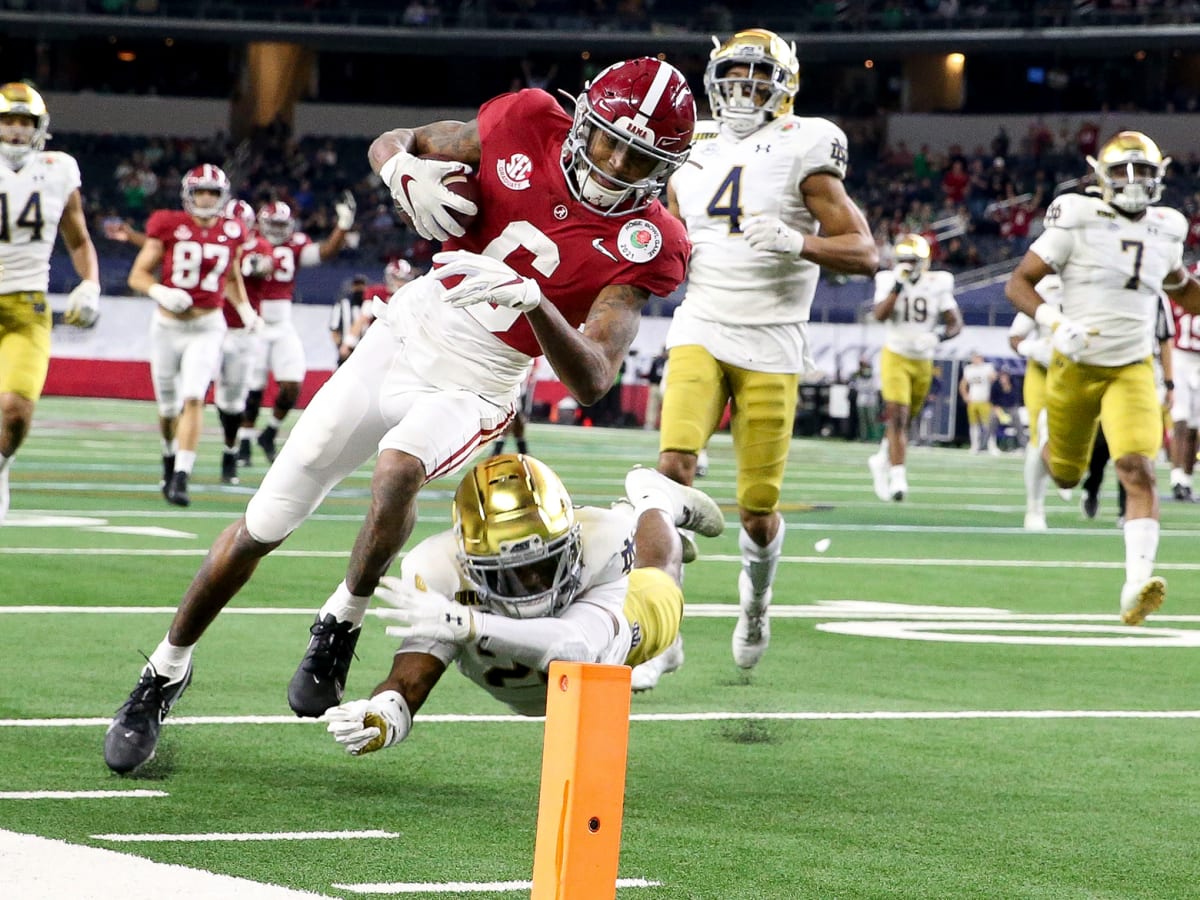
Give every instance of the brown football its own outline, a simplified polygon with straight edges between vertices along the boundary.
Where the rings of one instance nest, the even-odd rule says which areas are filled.
[[[455,173],[445,177],[442,184],[451,192],[469,200],[478,206],[480,202],[480,195],[477,177],[473,175],[467,175],[460,173]],[[475,217],[451,210],[452,217],[465,229],[469,229]],[[427,154],[422,157],[428,159],[446,161],[454,161],[447,157],[435,154]],[[412,224],[408,216],[397,207],[397,214],[404,223],[411,228]]]

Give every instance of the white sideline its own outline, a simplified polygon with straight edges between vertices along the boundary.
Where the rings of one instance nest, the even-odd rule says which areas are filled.
[[[375,883],[351,884],[333,883],[332,888],[366,894],[382,894],[386,895],[418,893],[477,893],[493,891],[530,891],[533,885],[532,881],[472,882],[424,883]],[[639,878],[617,879],[616,888],[658,887],[663,883]]]
[[[7,895],[22,900],[62,900],[69,897],[90,900],[126,900],[155,893],[149,886],[159,886],[163,895],[175,900],[286,900],[336,900],[326,895],[296,890],[172,864],[160,863],[112,850],[74,845],[67,842],[0,830],[0,854],[4,884],[15,891]],[[87,885],[86,893],[81,893],[81,885]]]
[[[44,790],[40,791],[0,791],[0,800],[32,800],[55,799],[101,799],[156,798],[169,796],[168,792],[153,790],[97,790],[63,791]]]
[[[401,837],[398,833],[376,830],[350,831],[274,832],[244,833],[152,833],[132,834],[112,833],[91,835],[92,839],[110,842],[140,843],[145,842],[155,842],[159,843],[178,842],[196,843],[203,842],[251,842],[284,841],[367,839],[388,839]]]

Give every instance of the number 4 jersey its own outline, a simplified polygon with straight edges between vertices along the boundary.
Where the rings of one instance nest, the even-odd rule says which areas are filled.
[[[1080,353],[1079,362],[1101,366],[1122,366],[1151,356],[1159,297],[1164,279],[1181,265],[1183,245],[1188,225],[1181,213],[1166,207],[1149,206],[1136,221],[1119,213],[1097,196],[1067,193],[1055,199],[1045,214],[1046,231],[1029,248],[1063,277],[1062,309],[1064,316],[1092,332],[1087,347]]]
[[[537,89],[503,95],[484,104],[477,115],[482,157],[477,174],[480,193],[479,212],[464,237],[447,240],[445,249],[470,251],[502,260],[520,275],[535,279],[543,294],[574,327],[583,324],[597,295],[609,285],[630,285],[660,296],[669,295],[684,279],[690,246],[682,225],[656,200],[643,210],[627,215],[603,216],[578,203],[570,193],[562,167],[562,148],[572,121],[551,95]],[[426,277],[408,283],[390,302],[407,302],[412,313],[412,329],[406,337],[406,358],[422,376],[439,387],[466,389],[489,396],[519,391],[532,360],[543,353],[525,316],[514,310],[483,303],[458,310],[441,302],[439,289]]]
[[[0,294],[30,291],[45,292],[48,286],[49,260],[57,234],[58,225],[70,196],[82,184],[77,161],[65,152],[45,151],[32,154],[18,172],[0,164]]]

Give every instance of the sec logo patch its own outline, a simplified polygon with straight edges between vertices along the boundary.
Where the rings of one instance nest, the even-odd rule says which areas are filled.
[[[617,242],[618,251],[626,260],[636,263],[645,263],[655,258],[661,249],[663,241],[661,233],[655,225],[644,219],[633,219],[623,225],[618,235]]]

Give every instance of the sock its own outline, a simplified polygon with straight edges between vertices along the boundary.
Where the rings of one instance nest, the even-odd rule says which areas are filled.
[[[494,443],[491,455],[496,456],[503,454],[505,441],[501,439]]]
[[[177,455],[177,443],[174,439],[168,440],[163,439],[161,442],[161,455],[165,457]]]
[[[889,458],[889,442],[887,437],[884,437],[881,442],[879,449],[875,455],[879,458],[887,461]]]
[[[1026,449],[1024,465],[1024,478],[1027,502],[1026,511],[1030,513],[1044,514],[1044,502],[1049,480],[1049,476],[1041,457],[1041,450],[1029,444]]]
[[[1170,483],[1172,487],[1178,486],[1184,484],[1185,473],[1181,467],[1172,467],[1170,471]]]
[[[252,442],[256,436],[255,429],[251,427],[240,427],[238,431],[238,441],[248,440]]]
[[[970,446],[972,451],[982,449],[980,442],[980,427],[976,424],[971,424],[969,427],[969,434]]]
[[[670,492],[668,484],[659,484],[659,479],[655,479],[644,493],[639,496],[631,496],[627,498],[635,508],[635,522],[646,510],[659,510],[666,514],[676,525],[682,513],[678,500]]]
[[[516,443],[517,445],[517,450],[519,454],[525,455],[528,453],[527,442],[523,439],[518,439]]]
[[[740,530],[738,543],[742,556],[742,569],[747,573],[755,594],[760,597],[771,587],[781,555],[781,550],[786,529],[785,523],[781,520],[777,534],[767,546],[763,547],[754,542],[743,526]]]
[[[273,415],[268,425],[268,429],[278,432],[283,424],[283,421],[279,416]]]
[[[6,471],[11,461],[12,457],[0,454],[0,473]]]
[[[906,464],[899,464],[897,465],[891,465],[889,469],[889,480],[894,481],[902,479],[906,480]]]
[[[149,658],[149,663],[159,675],[166,676],[169,683],[179,681],[184,675],[191,660],[195,644],[181,648],[171,644],[165,636]]]
[[[349,621],[356,628],[361,626],[372,596],[358,596],[351,594],[344,580],[337,587],[318,612],[320,616],[331,615],[338,621]]]
[[[192,471],[197,456],[196,451],[179,450],[176,454],[175,461],[175,471],[184,473],[190,475]]]
[[[1126,553],[1126,581],[1130,583],[1142,584],[1152,576],[1159,538],[1160,525],[1158,520],[1150,518],[1139,518],[1125,521],[1124,534]]]

